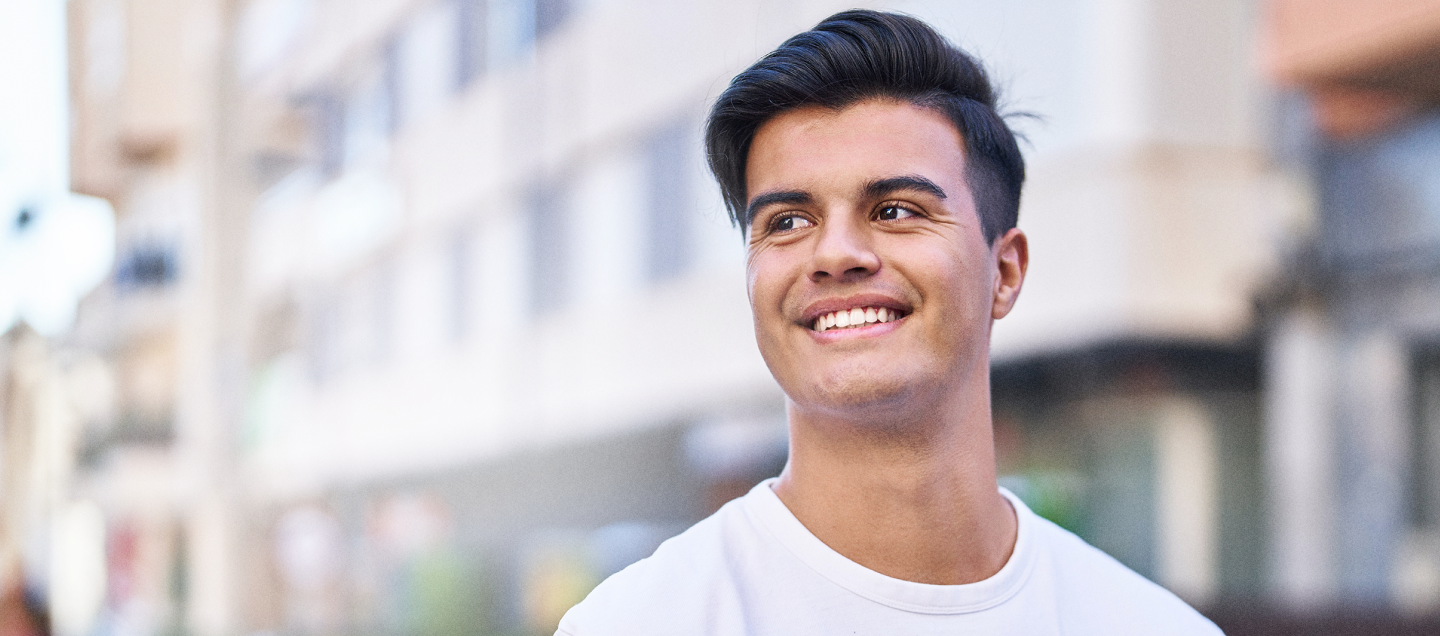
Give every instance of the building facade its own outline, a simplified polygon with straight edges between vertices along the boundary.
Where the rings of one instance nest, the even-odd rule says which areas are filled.
[[[690,3],[632,0],[71,0],[74,189],[111,199],[119,212],[117,271],[86,303],[68,346],[101,353],[117,386],[115,416],[90,422],[72,495],[105,511],[111,592],[99,629],[143,633],[430,634],[544,633],[594,584],[784,465],[783,399],[754,347],[743,279],[744,248],[703,165],[700,137],[706,108],[733,75],[789,36],[848,6],[825,1]],[[1229,609],[1256,605],[1317,614],[1357,603],[1424,616],[1440,594],[1440,555],[1423,521],[1403,521],[1410,484],[1430,484],[1428,442],[1411,443],[1411,390],[1433,419],[1433,351],[1420,344],[1435,322],[1415,308],[1431,285],[1415,264],[1400,287],[1375,286],[1357,263],[1314,256],[1368,234],[1357,210],[1393,209],[1420,224],[1435,214],[1432,134],[1421,109],[1335,147],[1304,114],[1312,101],[1259,63],[1282,9],[1246,1],[1025,1],[885,3],[922,17],[987,62],[1016,113],[1030,172],[1019,219],[1032,244],[1031,274],[1015,314],[996,325],[993,376],[998,450],[1005,483],[1043,513],[1241,630],[1270,616]],[[1374,181],[1402,174],[1417,194],[1402,205]],[[1394,236],[1420,236],[1410,225],[1393,225]]]

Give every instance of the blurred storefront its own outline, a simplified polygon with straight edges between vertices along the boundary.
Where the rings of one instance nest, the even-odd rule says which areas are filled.
[[[75,331],[49,342],[19,328],[4,347],[8,386],[34,381],[40,368],[86,397],[112,386],[114,398],[71,418],[73,467],[55,480],[76,545],[102,545],[104,592],[93,615],[63,634],[331,635],[541,634],[592,586],[784,465],[783,399],[755,349],[743,282],[743,248],[704,169],[699,136],[706,105],[733,74],[793,33],[848,5],[826,2],[679,3],[637,0],[69,0],[73,190],[110,199],[118,213],[115,273],[83,302]],[[995,326],[994,403],[1003,482],[1038,510],[1213,614],[1231,634],[1424,629],[1440,609],[1440,243],[1440,121],[1434,113],[1440,20],[1430,2],[1024,2],[895,2],[987,59],[1019,112],[1031,175],[1020,216],[1035,258],[1018,312]],[[5,465],[13,467],[17,416],[39,388],[5,394]],[[6,524],[15,517],[26,483],[5,477]]]

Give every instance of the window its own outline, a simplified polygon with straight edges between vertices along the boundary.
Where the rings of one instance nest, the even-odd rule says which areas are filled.
[[[545,37],[561,25],[569,15],[571,8],[571,0],[534,0],[536,17],[535,24],[536,40]]]
[[[1413,359],[1414,404],[1410,470],[1414,471],[1409,482],[1411,486],[1411,526],[1425,529],[1440,529],[1440,346],[1421,347]]]
[[[537,314],[547,313],[561,308],[567,300],[570,237],[567,217],[563,205],[565,198],[559,188],[542,186],[532,198],[529,231],[532,311]]]
[[[395,123],[399,127],[426,119],[447,102],[458,86],[460,58],[460,31],[457,25],[461,15],[461,6],[458,0],[443,0],[431,4],[416,14],[407,22],[395,41],[393,67],[397,109]]]
[[[472,291],[474,283],[472,272],[473,265],[474,235],[468,228],[462,228],[450,238],[448,259],[450,300],[449,323],[449,332],[453,340],[458,341],[464,340],[468,336],[473,318],[473,296]]]
[[[569,291],[569,300],[590,309],[614,304],[632,296],[642,287],[646,279],[645,268],[646,178],[646,154],[643,148],[626,145],[594,153],[576,169],[565,200],[571,241],[565,252],[573,258],[568,268],[573,281],[578,282]]]
[[[487,59],[486,0],[457,0],[456,41],[456,75],[457,85],[463,87],[483,75]]]
[[[490,340],[503,339],[527,326],[530,322],[530,308],[534,306],[531,286],[534,276],[529,267],[534,260],[529,256],[530,242],[526,240],[532,221],[528,215],[495,215],[483,225],[477,227],[471,237],[474,247],[469,255],[472,265],[474,298],[481,300],[469,306],[477,309],[473,312],[476,337]]]
[[[313,124],[315,131],[315,140],[322,173],[328,176],[334,176],[343,168],[345,159],[344,104],[341,97],[331,92],[323,92],[311,100]]]
[[[339,324],[339,304],[335,294],[326,293],[319,296],[312,305],[307,322],[307,337],[305,341],[311,375],[316,384],[323,384],[333,377],[339,369],[337,328]]]
[[[456,76],[461,87],[489,72],[526,58],[532,53],[536,42],[556,29],[568,19],[573,9],[572,0],[454,0],[456,4]]]
[[[171,245],[157,242],[148,242],[133,246],[118,259],[115,276],[116,285],[123,289],[136,289],[154,287],[162,287],[174,281],[176,277],[176,264],[175,251]]]
[[[533,48],[536,37],[536,9],[535,0],[489,0],[486,14],[487,40],[486,56],[490,70],[509,65],[529,55]]]
[[[393,353],[395,292],[394,264],[391,259],[385,259],[372,268],[324,293],[316,299],[308,321],[308,349],[312,374],[318,384],[339,376],[352,369],[388,361]]]
[[[383,69],[374,69],[348,93],[343,106],[343,166],[348,167],[386,152],[393,121],[392,105]]]
[[[244,78],[251,79],[264,73],[272,68],[291,52],[295,43],[310,25],[314,8],[311,0],[254,0],[246,4],[240,15],[236,32],[236,50],[240,75]]]
[[[646,207],[646,221],[643,225],[647,232],[645,269],[647,278],[652,281],[668,279],[686,271],[691,265],[690,217],[694,214],[688,189],[688,151],[686,129],[683,124],[676,123],[655,132],[648,141],[646,148],[648,192]]]
[[[1417,118],[1389,134],[1351,144],[1330,143],[1321,145],[1316,165],[1322,214],[1321,247],[1338,259],[1353,259],[1361,264],[1411,254],[1422,258],[1440,246],[1440,155],[1434,151],[1440,141],[1440,115],[1431,113]]]
[[[368,340],[357,343],[356,349],[362,352],[366,362],[379,363],[389,361],[393,354],[395,335],[395,297],[396,287],[395,264],[392,259],[388,258],[381,261],[363,284],[363,311],[368,312]]]
[[[326,177],[334,177],[357,162],[384,152],[388,147],[388,139],[392,126],[392,108],[387,83],[387,74],[383,64],[374,66],[355,84],[321,91],[306,98],[314,131],[314,141],[321,171]]]

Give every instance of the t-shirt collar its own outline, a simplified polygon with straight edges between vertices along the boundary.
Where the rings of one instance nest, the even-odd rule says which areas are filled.
[[[982,611],[1002,604],[1018,592],[1029,575],[1035,560],[1032,534],[1034,526],[1033,513],[1015,496],[1003,487],[999,489],[1015,509],[1017,521],[1017,536],[1012,554],[1000,571],[985,580],[961,585],[935,585],[897,579],[871,570],[836,552],[813,535],[790,511],[773,491],[772,484],[777,480],[773,478],[756,485],[744,499],[746,513],[758,527],[771,535],[805,565],[827,580],[866,599],[905,611],[928,614],[958,614]]]

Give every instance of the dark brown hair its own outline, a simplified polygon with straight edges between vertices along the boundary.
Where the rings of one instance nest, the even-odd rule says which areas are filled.
[[[997,110],[998,96],[983,67],[973,57],[949,43],[929,25],[911,16],[867,10],[852,10],[834,14],[809,31],[796,35],[734,78],[712,107],[704,137],[709,166],[717,180],[733,223],[747,231],[746,163],[752,139],[761,125],[782,112],[811,104],[837,110],[871,98],[894,98],[947,115],[963,137],[966,155],[966,176],[974,195],[985,239],[991,243],[1016,223],[1025,165],[1014,134]]]

